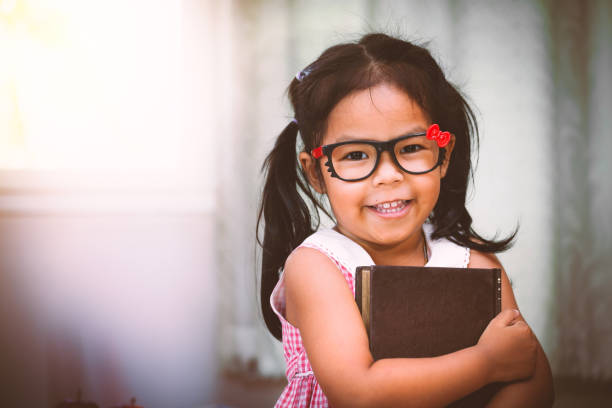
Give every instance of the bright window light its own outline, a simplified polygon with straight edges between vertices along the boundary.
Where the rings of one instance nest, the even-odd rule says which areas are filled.
[[[53,170],[175,170],[184,165],[184,154],[187,149],[181,120],[182,98],[181,1],[115,0],[0,0],[0,169]]]

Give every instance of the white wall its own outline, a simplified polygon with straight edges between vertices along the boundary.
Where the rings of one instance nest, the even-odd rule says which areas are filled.
[[[474,103],[477,109],[481,134],[478,165],[468,207],[474,219],[474,229],[490,238],[497,233],[506,235],[521,223],[515,246],[499,256],[513,284],[513,288],[519,308],[548,353],[552,340],[549,335],[549,323],[552,318],[551,299],[553,289],[552,258],[553,232],[552,211],[552,164],[549,147],[554,140],[552,121],[554,105],[552,90],[553,84],[546,30],[547,16],[537,3],[533,2],[491,4],[484,2],[465,2],[457,9],[456,44],[455,55],[458,75],[465,84],[464,91]]]
[[[217,298],[211,216],[208,212],[145,213],[76,213],[41,214],[25,213],[0,216],[0,326],[2,330],[0,345],[3,379],[3,406],[20,407],[53,406],[63,399],[75,396],[79,385],[85,397],[105,407],[127,403],[133,395],[145,407],[194,407],[213,401],[216,382],[216,360]]]

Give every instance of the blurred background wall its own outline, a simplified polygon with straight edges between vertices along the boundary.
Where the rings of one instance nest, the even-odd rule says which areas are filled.
[[[612,251],[611,120],[612,97],[611,6],[609,1],[342,1],[152,1],[0,0],[0,377],[4,407],[51,407],[82,390],[84,397],[106,407],[127,403],[132,395],[145,407],[200,407],[219,402],[224,374],[253,378],[280,378],[285,371],[279,343],[269,336],[259,315],[256,282],[255,220],[261,182],[260,167],[276,136],[292,117],[284,92],[292,77],[332,44],[356,40],[365,32],[382,31],[428,45],[452,81],[462,89],[478,112],[481,133],[480,154],[469,204],[477,230],[485,234],[506,233],[521,223],[516,246],[500,257],[512,281],[519,306],[542,343],[557,377],[612,381],[611,257]]]

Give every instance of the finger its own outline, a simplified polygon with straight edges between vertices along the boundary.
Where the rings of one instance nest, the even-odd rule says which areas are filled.
[[[527,325],[523,320],[517,319],[518,320],[514,320],[512,323],[513,326],[521,327],[523,326],[527,326]]]
[[[520,314],[518,310],[514,309],[505,309],[496,316],[497,323],[503,326],[507,326],[511,324],[514,320],[518,318]]]

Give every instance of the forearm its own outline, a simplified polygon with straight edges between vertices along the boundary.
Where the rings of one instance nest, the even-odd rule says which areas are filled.
[[[424,358],[406,359],[402,358],[378,360],[363,372],[352,378],[357,382],[353,385],[358,395],[335,395],[332,391],[329,396],[331,405],[337,406],[398,407],[396,406],[442,407],[480,388],[489,382],[488,365],[485,358],[476,347],[471,347],[449,354],[433,358]]]
[[[508,383],[495,395],[487,406],[489,408],[523,407],[527,408],[532,407],[549,407],[553,406],[554,396],[552,377],[550,367],[543,351],[539,346],[535,370],[533,376],[525,380]]]

